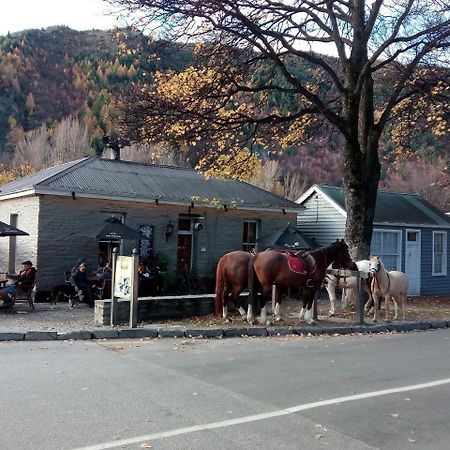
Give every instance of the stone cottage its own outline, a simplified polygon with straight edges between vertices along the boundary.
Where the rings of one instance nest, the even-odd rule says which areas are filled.
[[[46,169],[0,187],[0,220],[25,230],[30,236],[0,238],[0,271],[15,272],[23,259],[31,259],[38,270],[38,288],[47,290],[63,281],[64,272],[70,269],[79,257],[85,257],[89,268],[95,269],[100,259],[110,259],[112,247],[119,247],[119,254],[130,255],[133,248],[137,247],[141,257],[151,264],[155,259],[170,271],[191,271],[202,277],[213,277],[218,259],[227,252],[238,249],[249,250],[255,248],[258,237],[295,222],[298,204],[246,183],[233,180],[206,179],[202,174],[190,169],[146,164],[120,160],[88,157]],[[100,231],[110,220],[122,223],[140,233],[137,238],[122,238],[115,235],[99,235]]]

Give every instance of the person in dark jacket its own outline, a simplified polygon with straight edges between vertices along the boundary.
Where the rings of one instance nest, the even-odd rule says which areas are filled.
[[[14,304],[14,296],[19,293],[27,293],[30,288],[34,285],[36,278],[36,270],[33,266],[32,261],[27,260],[22,263],[22,267],[18,275],[14,284],[7,286],[0,290],[0,297],[4,302],[6,306],[10,306]],[[13,277],[10,274],[9,277]]]
[[[93,302],[90,293],[89,285],[86,272],[86,263],[80,263],[78,267],[74,272],[70,278],[70,283],[74,288],[79,301],[81,302],[86,301],[90,307],[93,307]],[[74,300],[70,298],[69,303],[70,308],[73,308],[74,304]]]

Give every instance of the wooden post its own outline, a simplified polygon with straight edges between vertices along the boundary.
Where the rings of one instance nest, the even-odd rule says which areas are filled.
[[[130,327],[134,329],[137,325],[138,311],[138,274],[139,260],[139,256],[137,248],[133,248],[132,253],[132,274],[133,278],[132,289],[132,295],[130,301]]]
[[[112,251],[112,268],[111,291],[111,302],[110,321],[110,325],[117,325],[118,308],[118,304],[117,297],[114,296],[115,276],[115,272],[118,252],[118,248],[114,247]]]
[[[364,317],[364,293],[362,287],[362,279],[360,275],[360,272],[358,271],[356,276],[357,278],[357,299],[356,297],[357,303],[357,322],[360,326],[361,325],[365,324]]]
[[[272,287],[272,315],[275,311],[276,295],[276,290],[277,288],[275,284],[273,284]]]

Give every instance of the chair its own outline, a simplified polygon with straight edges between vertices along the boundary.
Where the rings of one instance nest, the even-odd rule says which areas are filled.
[[[15,303],[16,302],[22,300],[23,300],[27,301],[30,307],[31,307],[33,311],[35,308],[34,304],[34,300],[36,292],[36,280],[33,285],[28,287],[25,289],[15,293],[12,297]]]
[[[69,271],[65,271],[64,274],[64,278],[65,284],[70,284],[71,272]]]
[[[105,298],[105,296],[108,296],[108,292],[110,297],[111,281],[110,279],[103,279],[100,283],[100,284],[94,287],[93,295],[95,300],[96,299],[101,300]]]

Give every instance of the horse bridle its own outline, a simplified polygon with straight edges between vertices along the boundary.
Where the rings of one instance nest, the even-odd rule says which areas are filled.
[[[381,261],[378,260],[377,265],[377,266],[373,271],[371,267],[370,270],[371,275],[373,275],[373,279],[371,284],[373,284],[377,283],[380,291],[384,296],[383,292],[381,292],[381,287],[377,278],[377,274],[379,273],[381,266]],[[388,279],[388,286],[386,291],[388,294],[390,287],[390,278],[389,273],[386,269],[386,275]]]

